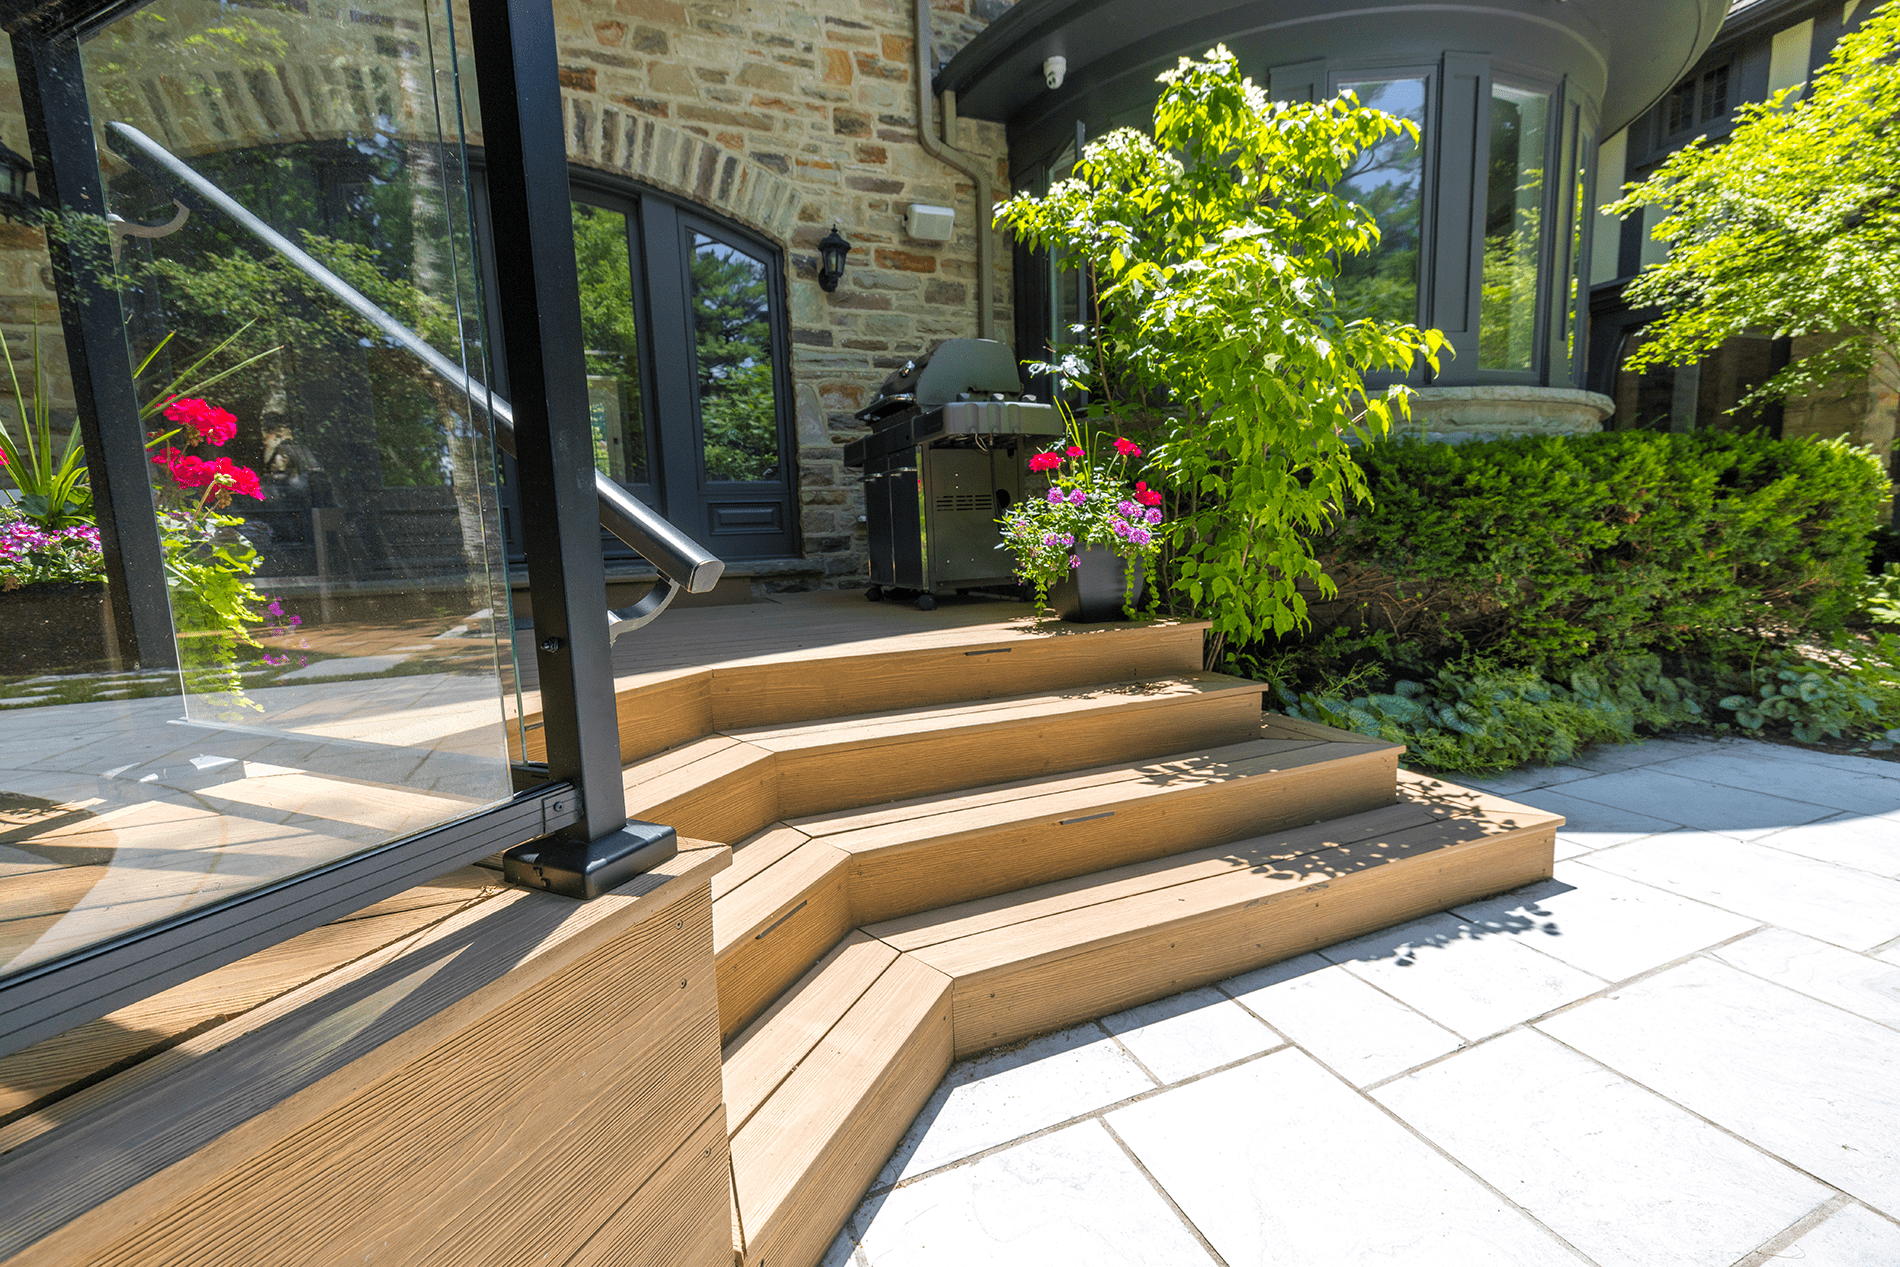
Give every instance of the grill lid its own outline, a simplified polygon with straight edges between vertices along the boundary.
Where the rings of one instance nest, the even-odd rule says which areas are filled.
[[[992,339],[952,339],[943,341],[933,352],[909,361],[886,379],[870,402],[855,414],[859,422],[874,422],[907,408],[933,409],[954,401],[967,394],[1018,396],[1023,390],[1013,354],[1008,345]]]

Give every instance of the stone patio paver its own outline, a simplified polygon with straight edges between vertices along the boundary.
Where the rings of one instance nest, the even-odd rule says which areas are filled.
[[[1555,879],[957,1065],[826,1258],[824,1267],[951,1267],[1082,1262],[1285,1267],[1595,1264],[1599,1267],[1900,1267],[1900,764],[1747,741],[1669,740],[1587,752],[1570,763],[1469,782],[1565,816]]]

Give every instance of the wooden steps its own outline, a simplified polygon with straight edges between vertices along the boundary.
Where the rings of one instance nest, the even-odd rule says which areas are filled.
[[[741,1262],[760,1265],[816,1262],[952,1063],[951,980],[939,972],[858,933],[819,964],[782,1003],[726,1049],[734,1195],[734,1250]]]
[[[1261,684],[1200,671],[1201,627],[1156,623],[1067,631],[1007,622],[941,625],[886,611],[870,623],[915,625],[912,634],[859,638],[849,609],[835,601],[769,617],[797,637],[747,656],[736,615],[719,617],[731,647],[706,651],[708,666],[660,665],[620,691],[630,812],[735,847],[732,866],[712,880],[712,927],[731,1162],[733,1252],[748,1267],[812,1267],[954,1059],[1154,999],[1550,874],[1556,817],[1397,771],[1401,747],[1292,718],[1264,715]]]
[[[1256,739],[1247,743],[800,819],[775,825],[738,845],[735,866],[715,883],[715,948],[719,958],[722,1028],[729,1038],[849,928],[1246,836],[1259,830],[1313,823],[1390,803],[1399,747],[1379,743]]]
[[[819,1257],[953,1059],[1190,988],[1466,900],[1549,876],[1558,817],[1404,773],[1396,801],[1324,823],[1282,829],[869,925],[849,932],[725,1048],[724,1081],[735,1181],[735,1251],[748,1267],[807,1267]],[[752,882],[822,841],[808,840],[785,851],[783,838],[768,847],[782,851]]]
[[[674,825],[684,835],[736,842],[776,820],[1181,751],[1200,745],[1243,742],[1258,735],[1260,684],[1217,674],[1194,673],[1159,679],[1119,681],[1062,691],[737,729],[682,745],[628,766],[624,777],[632,815]]]

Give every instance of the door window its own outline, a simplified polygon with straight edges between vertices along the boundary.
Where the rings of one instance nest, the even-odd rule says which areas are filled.
[[[696,539],[708,541],[727,560],[795,557],[799,551],[792,472],[782,265],[777,250],[733,227],[718,224],[663,197],[576,172],[573,214],[595,465]],[[602,547],[610,558],[633,558],[625,546],[603,533]],[[499,314],[492,315],[498,349],[507,337]],[[510,514],[510,553],[521,553]],[[496,233],[484,232],[484,251],[493,252]]]

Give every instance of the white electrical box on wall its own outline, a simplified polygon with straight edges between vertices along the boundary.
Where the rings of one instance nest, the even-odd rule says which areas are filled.
[[[954,208],[923,204],[910,204],[906,218],[907,235],[916,240],[939,242],[949,241],[953,235],[955,215]]]

